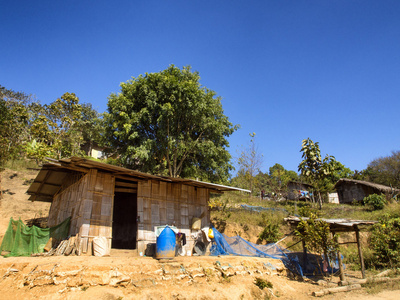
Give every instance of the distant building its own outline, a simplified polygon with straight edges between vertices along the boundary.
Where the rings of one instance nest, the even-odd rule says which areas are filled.
[[[383,185],[369,182],[365,181],[350,179],[341,179],[336,183],[335,188],[338,194],[339,199],[339,203],[350,203],[356,201],[358,202],[363,200],[367,196],[371,194],[388,194],[393,195],[400,192],[400,190],[396,189]]]
[[[336,192],[331,192],[333,193],[329,193],[328,196],[328,203],[332,203],[337,204],[341,203],[339,201],[338,193]]]
[[[293,181],[289,181],[287,185],[287,199],[290,200],[310,200],[310,195],[309,191],[313,189],[312,185],[300,182]]]
[[[105,151],[104,153],[105,148],[100,146],[96,143],[87,143],[82,146],[82,150],[84,151],[87,156],[98,159],[102,159],[106,158]]]

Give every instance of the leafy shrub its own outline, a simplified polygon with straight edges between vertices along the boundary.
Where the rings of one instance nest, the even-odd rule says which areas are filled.
[[[387,203],[386,199],[384,195],[371,194],[363,199],[363,203],[366,205],[370,206],[372,209],[373,210],[379,210],[383,209],[386,203]]]
[[[262,232],[260,233],[259,238],[261,241],[261,242],[265,240],[267,244],[268,243],[274,243],[278,241],[281,234],[279,230],[279,225],[277,224],[275,224],[267,220],[266,223],[266,224]]]
[[[256,277],[255,280],[256,280],[255,285],[259,287],[260,289],[269,288],[273,288],[273,284],[270,281],[262,279],[263,278]]]
[[[317,215],[319,218],[320,214],[320,211],[307,205],[305,205],[298,208],[298,214],[302,217],[311,217],[311,215]]]
[[[336,253],[338,249],[338,245],[337,238],[332,236],[330,232],[329,224],[323,220],[319,220],[317,216],[312,214],[307,220],[302,219],[296,228],[295,233],[299,238],[303,239],[306,245],[307,249],[319,253],[320,255],[325,254],[332,260],[336,258]]]
[[[400,267],[400,217],[394,217],[388,214],[386,214],[381,218],[379,222],[373,226],[370,238],[370,244],[373,249],[376,258],[376,262],[375,262],[378,267],[392,267],[390,268]]]

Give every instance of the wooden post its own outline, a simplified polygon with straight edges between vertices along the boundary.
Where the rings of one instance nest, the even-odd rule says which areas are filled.
[[[305,245],[305,241],[303,240],[302,239],[303,253],[303,266],[304,270],[305,270],[308,263],[308,260],[307,249]]]
[[[340,279],[341,281],[345,281],[345,276],[343,266],[340,250],[340,246],[338,246],[337,254],[339,267]],[[335,236],[335,232],[332,232],[333,236]]]
[[[363,257],[361,246],[359,232],[359,230],[357,226],[355,226],[356,241],[357,241],[358,250],[360,262],[361,267],[362,277],[364,279],[366,278],[365,273],[365,269]]]

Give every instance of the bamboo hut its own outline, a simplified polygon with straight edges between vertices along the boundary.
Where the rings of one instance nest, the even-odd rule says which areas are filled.
[[[367,196],[371,194],[383,194],[388,195],[392,197],[400,192],[400,190],[387,186],[370,182],[358,180],[350,179],[341,179],[336,183],[335,188],[338,194],[339,199],[339,203],[350,203],[354,201],[359,202],[363,200]]]
[[[48,201],[52,203],[49,213],[48,222],[49,227],[60,223],[67,218],[71,216],[70,236],[78,235],[79,243],[79,253],[92,255],[93,238],[98,237],[105,237],[108,241],[109,248],[124,249],[134,249],[144,253],[147,245],[156,242],[155,230],[157,226],[174,225],[178,230],[186,235],[189,249],[193,246],[195,241],[191,235],[191,227],[193,218],[201,218],[201,226],[208,226],[210,222],[210,216],[208,208],[210,193],[221,193],[225,191],[248,191],[237,188],[193,180],[157,176],[82,158],[72,157],[68,159],[51,160],[43,166],[36,178],[27,191],[32,201]]]

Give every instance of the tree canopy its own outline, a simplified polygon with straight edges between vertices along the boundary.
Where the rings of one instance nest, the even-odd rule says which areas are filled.
[[[400,188],[400,151],[393,151],[392,155],[384,157],[379,158],[374,160],[369,163],[367,168],[364,172],[370,181],[381,184],[398,188]]]
[[[27,135],[27,127],[29,115],[28,113],[27,106],[31,100],[31,96],[21,92],[15,92],[0,85],[0,164],[2,164],[9,159],[14,159],[19,156],[22,149],[23,142]]]
[[[9,160],[14,160],[20,158],[28,158],[35,159],[37,163],[41,162],[45,157],[64,158],[73,155],[84,155],[82,149],[82,145],[86,143],[92,144],[101,142],[103,127],[101,125],[101,116],[94,110],[90,104],[79,104],[79,98],[73,93],[65,93],[53,102],[47,105],[42,105],[37,101],[33,100],[31,96],[22,92],[16,92],[7,88],[0,86],[0,165]]]
[[[118,154],[121,162],[125,166],[155,174],[161,174],[173,177],[188,177],[221,182],[226,180],[232,167],[229,161],[231,157],[227,149],[229,145],[227,139],[236,129],[224,114],[220,97],[217,97],[215,92],[204,87],[199,83],[200,77],[198,72],[192,72],[190,66],[179,68],[172,65],[159,73],[146,73],[121,84],[121,93],[109,95],[108,111],[105,115],[106,124],[106,132],[105,136],[109,146]]]
[[[339,165],[334,156],[327,155],[323,160],[320,153],[319,142],[314,142],[309,138],[302,141],[302,147],[301,149],[303,161],[299,164],[298,169],[301,173],[301,177],[313,186],[318,193],[318,199],[321,208],[322,206],[322,200],[319,192],[328,192],[328,187],[326,184],[328,179],[333,177],[333,172],[337,169]]]

